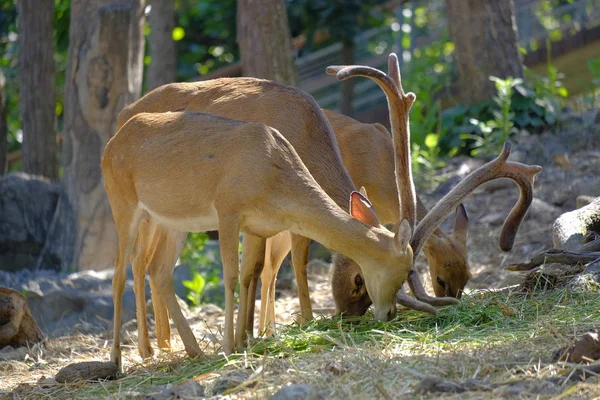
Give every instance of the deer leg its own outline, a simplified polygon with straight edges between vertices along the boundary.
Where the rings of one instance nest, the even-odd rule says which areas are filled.
[[[269,300],[270,300],[269,293],[273,277],[273,273],[269,256],[267,255],[265,258],[264,267],[260,277],[262,286],[261,287],[261,304],[259,318],[259,334],[265,333],[266,324],[268,309],[267,311]],[[270,247],[268,243],[266,249],[266,254],[268,254]],[[267,243],[269,242],[269,239],[267,239]]]
[[[143,359],[151,357],[153,353],[148,334],[146,306],[145,285],[145,281],[147,262],[148,242],[147,238],[148,234],[148,221],[144,219],[140,222],[136,244],[136,253],[133,258],[132,265],[134,285],[134,291],[136,303],[136,314],[138,334],[138,352]]]
[[[112,201],[111,206],[117,231],[119,243],[118,253],[112,283],[112,294],[114,307],[113,318],[113,344],[111,350],[111,361],[115,363],[120,370],[122,367],[122,360],[120,344],[120,338],[122,311],[122,298],[125,287],[127,262],[130,258],[141,215],[141,211],[124,202]]]
[[[171,345],[170,341],[171,335],[168,311],[164,302],[158,290],[158,286],[153,277],[150,275],[150,285],[152,297],[152,301],[154,313],[155,325],[158,347],[164,350],[171,350]]]
[[[238,283],[239,259],[238,248],[239,250],[239,219],[232,217],[231,213],[225,213],[225,215],[219,213],[219,240],[221,256],[223,264],[223,271],[225,291],[225,316],[224,339],[223,347],[225,354],[231,354],[234,349],[234,329],[233,318],[235,302],[234,297],[235,289]]]
[[[308,284],[307,273],[307,267],[310,244],[310,239],[294,234],[292,234],[292,262],[294,269],[296,279],[297,289],[301,309],[300,314],[300,323],[302,324],[313,319],[312,309]]]
[[[262,271],[265,254],[265,239],[249,234],[244,234],[243,239],[242,262],[241,269],[240,302],[238,313],[237,326],[235,336],[235,346],[239,348],[243,347],[247,334],[249,323],[249,319],[253,319],[254,308],[251,304],[255,303],[256,291],[256,284],[252,281],[256,281],[258,275]],[[255,288],[253,294],[251,288]]]
[[[264,300],[266,304],[266,315],[264,319],[266,330],[265,332],[267,336],[271,336],[276,333],[275,322],[275,307],[276,281],[277,275],[283,261],[289,252],[292,246],[291,239],[291,234],[287,231],[272,238],[268,254],[268,263],[271,269],[270,279],[263,281],[268,288],[267,296]]]
[[[156,285],[158,296],[165,304],[169,315],[173,318],[175,325],[182,340],[187,353],[191,357],[195,357],[203,355],[193,333],[179,306],[174,290],[173,275],[173,269],[178,256],[185,241],[186,233],[169,231],[162,227],[157,226],[155,236],[153,243],[156,247],[155,257],[149,268],[150,277],[152,282]]]

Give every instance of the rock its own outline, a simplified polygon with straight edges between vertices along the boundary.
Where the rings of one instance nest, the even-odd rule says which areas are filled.
[[[577,197],[576,202],[576,208],[578,209],[588,205],[594,201],[595,199],[595,197],[593,196],[581,195]]]
[[[227,391],[235,388],[239,386],[245,382],[248,376],[240,375],[229,375],[227,376],[221,377],[213,383],[212,392],[213,395],[221,394]],[[256,382],[254,382],[245,387],[252,387],[256,385]]]
[[[579,274],[574,277],[569,283],[569,288],[572,290],[587,292],[595,290],[597,291],[600,287],[600,259],[587,265],[583,271]]]
[[[553,356],[553,361],[564,361],[574,363],[588,363],[600,359],[600,346],[599,331],[594,332],[587,332],[572,345],[558,350]]]
[[[538,223],[543,224],[551,224],[556,218],[562,214],[562,209],[554,205],[548,203],[538,198],[534,197],[531,205],[528,211],[526,218],[531,219],[535,219]]]
[[[278,390],[271,398],[271,400],[317,400],[326,399],[325,394],[319,389],[307,384],[294,384],[285,386]]]
[[[214,304],[207,304],[201,307],[201,313],[205,314],[206,315],[223,315],[224,313],[223,309]]]
[[[196,381],[192,379],[175,384],[170,384],[159,387],[163,389],[159,392],[145,396],[145,400],[160,400],[183,399],[192,399],[203,398],[205,395],[205,388]]]
[[[484,215],[480,218],[479,218],[478,222],[484,224],[494,226],[498,226],[502,225],[506,217],[506,213],[504,212],[493,212]]]
[[[55,376],[56,381],[60,383],[70,383],[80,381],[92,381],[112,379],[116,379],[116,375],[118,371],[118,368],[116,364],[111,362],[106,362],[93,361],[89,362],[84,362],[74,363],[62,368]]]
[[[18,347],[25,346],[29,343],[36,343],[42,340],[43,336],[41,331],[36,321],[29,310],[25,296],[14,290],[0,285],[0,350],[6,346]]]
[[[0,178],[0,270],[15,271],[26,268],[59,270],[69,268],[71,259],[63,259],[64,255],[71,253],[70,249],[74,245],[75,235],[75,222],[72,208],[68,203],[60,185],[51,183],[44,178],[20,173],[12,173]]]

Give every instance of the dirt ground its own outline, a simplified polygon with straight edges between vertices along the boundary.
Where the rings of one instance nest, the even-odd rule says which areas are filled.
[[[479,190],[465,201],[470,220],[468,243],[469,258],[473,276],[467,287],[467,291],[485,288],[500,288],[519,283],[522,279],[523,273],[505,271],[504,267],[513,262],[521,262],[540,250],[551,247],[551,225],[553,220],[563,212],[574,209],[577,195],[600,196],[600,140],[593,134],[562,148],[561,141],[547,135],[531,137],[514,146],[516,159],[523,162],[542,165],[544,169],[535,181],[535,200],[518,233],[514,247],[511,252],[503,253],[498,249],[497,241],[502,222],[518,198],[518,188],[510,181],[490,184]],[[112,334],[107,332],[106,336],[98,337],[74,333],[72,337],[63,337],[49,340],[43,346],[0,353],[0,397],[25,398],[49,398],[42,389],[11,392],[19,385],[32,385],[41,380],[55,375],[59,368],[74,361],[93,360],[108,360]],[[208,351],[218,351],[222,337],[223,312],[218,307],[209,305],[187,314],[196,337],[204,343]],[[330,316],[334,307],[330,292],[329,278],[326,274],[308,271],[314,315]],[[298,307],[294,289],[281,290],[276,305],[277,322],[283,325],[293,323]],[[137,340],[134,323],[129,323],[127,329],[129,333],[125,335],[124,358],[126,369],[144,368],[135,346]],[[450,182],[457,171],[463,171],[473,164],[462,157],[451,161],[437,175],[447,175]],[[424,281],[430,286],[427,266],[422,256],[416,266]],[[443,188],[424,195],[425,202],[430,206],[444,194]],[[174,357],[183,357],[183,346],[173,329]],[[554,149],[543,154],[537,151],[542,145]],[[453,358],[454,362],[460,363],[460,358]],[[261,306],[258,300],[257,309]]]

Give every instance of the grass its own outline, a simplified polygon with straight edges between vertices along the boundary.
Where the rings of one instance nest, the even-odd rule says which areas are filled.
[[[155,391],[157,386],[194,378],[205,386],[221,375],[242,375],[246,385],[230,390],[232,398],[266,398],[287,382],[311,384],[324,390],[328,398],[395,398],[403,396],[419,398],[414,392],[415,386],[425,376],[436,376],[458,382],[474,377],[488,383],[501,384],[523,379],[536,380],[559,375],[566,366],[553,363],[551,359],[553,351],[566,344],[578,334],[597,326],[600,318],[600,294],[592,292],[569,292],[565,288],[534,294],[522,294],[503,292],[476,292],[465,297],[458,306],[444,308],[435,316],[412,311],[401,311],[394,321],[387,323],[374,322],[369,315],[362,318],[320,318],[304,326],[292,325],[283,327],[275,338],[256,339],[245,353],[230,356],[214,355],[204,360],[189,359],[181,352],[163,355],[157,359],[129,367],[125,376],[115,381],[51,387],[43,389],[34,384],[23,385],[13,393],[14,398],[124,398]],[[496,390],[489,392],[470,392],[454,395],[458,398],[495,398],[503,395]],[[518,394],[523,398],[546,398],[537,386]],[[578,384],[576,391],[591,390],[600,395],[600,389],[585,389],[585,384]],[[554,395],[571,389],[567,385],[549,394]],[[442,393],[438,397],[453,398],[448,394]]]

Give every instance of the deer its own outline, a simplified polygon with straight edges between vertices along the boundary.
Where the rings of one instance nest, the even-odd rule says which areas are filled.
[[[391,136],[387,129],[379,123],[369,124],[359,122],[349,117],[333,111],[322,109],[332,128],[337,140],[344,165],[356,187],[363,187],[383,224],[391,224],[398,220],[399,209],[396,183],[394,173],[394,150]],[[469,223],[468,214],[461,203],[456,209],[453,233],[447,234],[439,229],[435,230],[426,243],[423,250],[428,262],[431,279],[436,296],[440,297],[447,296],[460,298],[464,288],[471,276],[466,245]],[[335,315],[359,316],[365,313],[371,304],[364,285],[360,269],[354,261],[337,253],[333,258],[332,279],[332,292],[336,307]],[[275,333],[275,282],[280,266],[291,247],[291,237],[287,234],[282,234],[268,239],[263,271],[261,275],[261,302],[258,330],[269,336]],[[421,219],[429,212],[417,194],[417,219]]]
[[[102,173],[118,236],[119,246],[113,279],[114,333],[111,360],[121,368],[120,333],[122,297],[125,284],[126,263],[132,256],[139,234],[140,220],[146,220],[175,244],[184,232],[219,230],[225,290],[225,321],[223,347],[227,355],[234,350],[233,312],[234,308],[234,292],[239,279],[238,235],[240,231],[259,238],[267,238],[286,230],[322,243],[333,250],[347,255],[358,262],[365,277],[368,292],[373,300],[375,318],[384,322],[394,318],[396,313],[396,293],[407,279],[412,268],[413,255],[409,243],[412,233],[415,206],[414,191],[410,188],[402,192],[400,202],[407,211],[391,231],[379,224],[373,207],[365,196],[353,190],[349,197],[349,212],[344,211],[319,185],[288,140],[275,129],[261,123],[239,121],[208,114],[186,111],[161,113],[139,113],[130,118],[110,140],[106,146],[101,162]],[[167,308],[172,307],[172,268],[150,263],[149,271]],[[255,274],[256,265],[242,270],[240,310],[246,310],[250,280],[244,278]],[[411,168],[403,168],[398,174],[398,181],[412,185]],[[400,162],[405,166],[410,163],[410,149],[403,149]],[[415,98],[412,92],[404,104],[409,106]],[[244,323],[245,314],[238,315],[238,326]],[[163,248],[157,247],[152,250],[159,253]],[[409,142],[398,137],[400,143]]]
[[[348,198],[356,188],[343,165],[335,137],[325,116],[312,97],[297,89],[265,80],[250,78],[222,78],[204,82],[168,84],[154,90],[122,110],[118,119],[118,130],[122,128],[129,119],[141,112],[158,113],[169,111],[198,111],[251,122],[261,122],[276,129],[288,139],[318,183],[339,207],[348,212],[349,208]],[[153,354],[147,332],[145,305],[145,272],[149,270],[159,348],[170,349],[169,313],[173,319],[188,353],[193,356],[200,352],[192,332],[176,302],[172,289],[162,289],[163,295],[159,295],[158,282],[152,272],[157,269],[173,269],[186,235],[175,237],[166,234],[160,225],[142,219],[132,257],[139,338],[138,347],[141,357],[146,358]],[[312,314],[306,272],[308,257],[309,240],[300,235],[292,234],[292,261],[295,266],[296,276],[303,320],[312,319]],[[244,233],[241,271],[253,271],[245,265],[263,265],[265,258],[265,239]],[[240,312],[248,317],[245,326],[253,326],[254,302],[259,271],[257,276],[242,276],[242,290],[249,292],[248,310],[240,308]],[[456,304],[456,299],[450,298],[433,299],[421,297],[435,305]],[[243,342],[245,333],[240,333],[237,343]],[[237,332],[246,332],[241,328]]]

